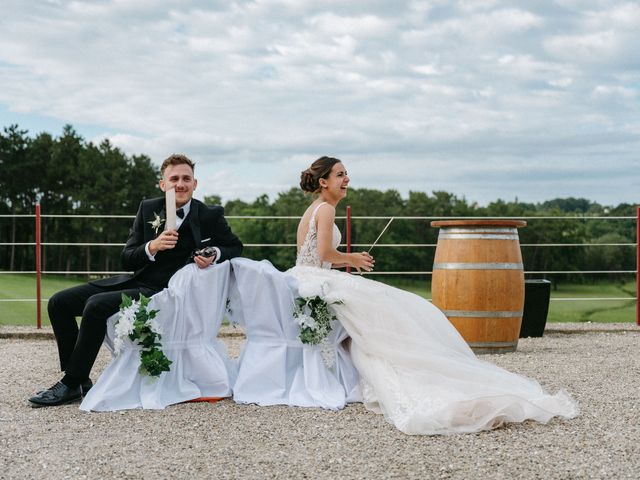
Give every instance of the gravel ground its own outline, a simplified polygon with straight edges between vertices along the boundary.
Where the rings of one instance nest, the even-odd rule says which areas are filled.
[[[46,329],[26,339],[19,328],[0,327],[0,386],[0,478],[221,478],[565,478],[639,478],[640,457],[637,453],[640,442],[640,328],[633,325],[550,326],[543,338],[521,339],[516,353],[482,357],[513,371],[535,378],[551,391],[564,387],[580,402],[581,416],[569,421],[553,420],[547,425],[529,422],[477,434],[427,437],[403,435],[382,418],[355,404],[337,412],[314,409],[237,405],[228,400],[212,404],[180,404],[161,411],[131,411],[111,413],[87,413],[79,411],[77,404],[53,408],[32,409],[25,400],[37,390],[58,380],[56,347]],[[227,328],[223,337],[233,355],[237,355],[243,339]],[[105,367],[109,356],[102,350],[94,369],[93,378]]]

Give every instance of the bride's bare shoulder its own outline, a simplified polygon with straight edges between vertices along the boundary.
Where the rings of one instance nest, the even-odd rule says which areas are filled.
[[[299,222],[297,231],[298,243],[300,245],[300,240],[304,238],[308,230],[311,218],[316,211],[316,222],[322,223],[326,220],[332,220],[335,216],[335,207],[325,202],[313,201],[303,214]]]
[[[320,223],[326,220],[333,222],[336,210],[334,206],[328,203],[320,204],[320,205],[316,214],[316,217]]]
[[[309,222],[315,211],[316,213],[316,217],[323,214],[322,212],[327,212],[335,215],[335,207],[325,202],[313,201],[309,206],[302,215],[300,223],[304,224]]]

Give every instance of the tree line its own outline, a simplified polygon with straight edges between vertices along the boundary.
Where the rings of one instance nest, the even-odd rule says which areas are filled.
[[[38,201],[44,214],[66,214],[89,215],[93,214],[134,215],[141,199],[158,195],[157,182],[159,170],[146,155],[128,156],[105,140],[98,145],[86,141],[69,125],[65,126],[61,135],[56,138],[46,132],[33,137],[16,125],[4,128],[0,138],[0,214],[33,214]],[[94,220],[79,218],[44,218],[42,222],[42,241],[61,243],[123,243],[127,236],[131,220],[114,219]],[[119,249],[112,247],[82,247],[62,245],[43,249],[43,269],[54,271],[87,270],[120,270]],[[34,218],[0,218],[0,242],[10,243],[34,241]],[[2,246],[0,250],[0,267],[4,270],[34,270],[34,248],[30,246]]]
[[[0,134],[0,214],[33,214],[35,202],[40,202],[44,214],[75,214],[134,215],[141,199],[161,195],[157,183],[159,168],[145,155],[129,156],[106,140],[97,145],[84,139],[68,124],[58,138],[44,132],[33,137],[13,124]],[[350,204],[353,216],[450,216],[523,217],[572,216],[576,219],[530,219],[526,228],[520,229],[520,244],[538,244],[533,247],[522,247],[525,269],[534,271],[635,270],[635,249],[627,246],[597,246],[597,244],[635,243],[635,222],[631,220],[588,219],[593,216],[610,217],[635,215],[636,206],[623,203],[616,206],[606,206],[581,198],[560,198],[538,203],[497,200],[484,207],[448,192],[410,192],[406,198],[394,189],[384,191],[350,188],[347,199],[338,206],[337,216],[344,216],[346,206]],[[42,237],[44,242],[67,243],[123,243],[128,234],[132,219],[88,219],[80,218],[42,218]],[[115,271],[120,269],[120,247],[56,245],[43,248],[43,269],[50,271]],[[254,201],[230,200],[224,204],[226,216],[301,216],[312,199],[296,187],[271,199],[266,195],[258,196]],[[295,244],[297,219],[228,219],[234,231],[247,244]],[[379,246],[373,250],[378,271],[431,271],[435,249],[431,247],[404,247],[390,248]],[[387,244],[436,244],[438,231],[426,220],[398,220],[394,221],[379,243]],[[0,218],[0,243],[34,242],[33,218]],[[34,250],[32,246],[0,246],[0,270],[34,270]],[[247,247],[243,255],[256,259],[268,259],[279,269],[287,269],[295,263],[295,247]],[[352,244],[371,244],[389,220],[375,219],[354,219],[352,223]],[[555,280],[591,281],[604,276],[565,274],[550,277]],[[539,245],[553,243],[590,244],[576,247],[544,247]],[[205,197],[205,203],[221,204],[219,196]],[[345,221],[341,219],[337,223],[344,234]],[[618,275],[604,275],[606,279],[626,277]]]

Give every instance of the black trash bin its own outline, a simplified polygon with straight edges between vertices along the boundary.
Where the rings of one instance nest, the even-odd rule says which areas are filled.
[[[525,280],[525,296],[522,323],[519,336],[520,338],[527,337],[542,337],[545,329],[549,307],[551,282],[547,280],[534,279],[536,280]]]

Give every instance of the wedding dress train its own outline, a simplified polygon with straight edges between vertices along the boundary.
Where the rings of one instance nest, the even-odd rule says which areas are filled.
[[[489,362],[478,359],[443,313],[429,302],[414,294],[358,276],[329,269],[327,264],[323,265],[318,254],[315,216],[322,203],[313,213],[306,239],[299,253],[297,265],[286,273],[297,279],[301,288],[308,283],[321,287],[327,299],[342,301],[333,307],[341,324],[352,338],[351,357],[360,375],[360,385],[365,406],[374,412],[381,413],[400,430],[408,434],[444,434],[472,432],[494,428],[507,422],[520,422],[530,419],[545,423],[555,416],[571,418],[578,414],[578,406],[564,390],[550,396],[536,381],[505,370]],[[334,247],[340,243],[340,234],[334,224]]]

